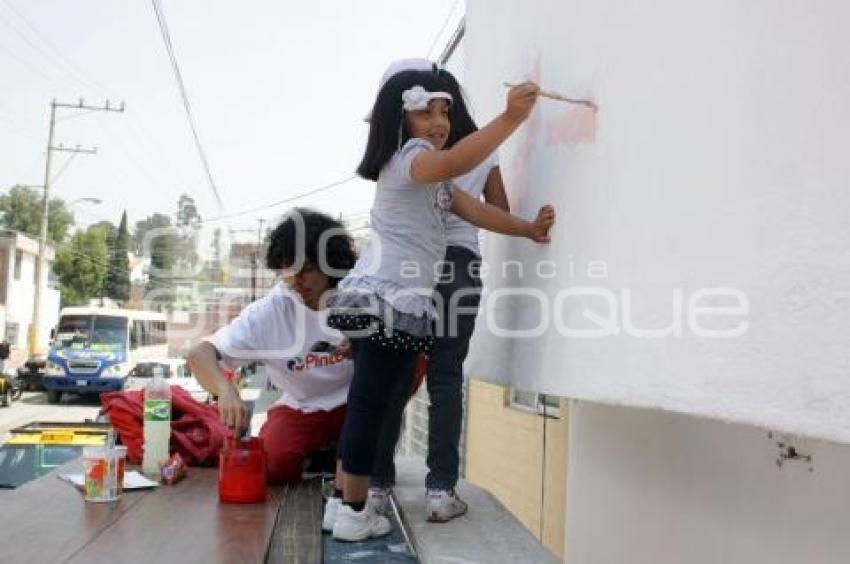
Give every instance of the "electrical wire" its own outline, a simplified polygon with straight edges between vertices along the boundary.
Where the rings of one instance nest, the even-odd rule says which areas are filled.
[[[455,0],[444,21],[442,25],[434,37],[426,53],[426,58],[430,59],[431,53],[448,25],[452,16],[460,1],[461,0]]]
[[[78,154],[75,152],[70,155],[57,173],[53,177],[50,181],[51,186],[58,180]]]
[[[61,70],[86,90],[93,90],[106,98],[116,98],[115,94],[92,77],[69,57],[65,55],[27,18],[8,1],[4,0],[4,4],[9,11],[26,26],[28,32],[35,37],[49,49],[53,56],[50,60],[56,68]],[[160,146],[147,140],[152,137],[149,133],[143,134],[137,127],[144,129],[143,124],[136,121],[132,113],[127,113],[127,119],[128,131],[135,139],[142,151],[150,158],[150,162],[157,162],[166,164],[173,176],[183,176],[182,171],[177,171],[167,154],[155,155],[149,150],[150,146]],[[139,160],[135,158],[126,150],[122,150],[134,166],[149,178],[154,179],[149,169],[140,165]],[[30,42],[30,46],[47,58],[49,53]],[[86,113],[57,118],[57,122],[74,119]],[[21,36],[21,31],[12,26],[12,22],[4,18],[3,22]],[[97,124],[103,129],[108,129],[105,123],[98,120]],[[63,86],[44,75],[42,76],[55,85]],[[110,131],[108,131],[113,140],[117,140],[117,136]],[[33,73],[37,70],[25,64]],[[162,182],[156,180],[155,184],[163,186]],[[190,184],[183,177],[183,184]]]
[[[276,201],[252,208],[240,211],[209,218],[198,222],[200,224],[210,223],[241,216],[266,210],[271,207],[275,207],[287,203],[327,190],[346,183],[357,178],[357,175],[351,175],[342,179],[303,192],[299,194]]]
[[[72,72],[67,74],[86,89],[105,91],[98,83],[88,77],[85,72],[70,59],[66,56],[43,34],[19,11],[8,0],[4,0],[4,4],[8,10],[14,14],[18,20],[24,24],[30,34],[35,37],[53,53],[49,53],[42,48],[31,41],[15,26],[16,33],[20,36],[32,47],[49,60],[58,59],[62,61]],[[6,20],[7,24],[11,25],[10,21]]]
[[[151,0],[165,46],[178,87],[179,91],[198,153],[209,183],[210,188],[215,198],[220,213],[224,214],[224,205],[218,189],[213,178],[206,152],[200,140],[188,95],[171,39],[164,13],[160,0]]]

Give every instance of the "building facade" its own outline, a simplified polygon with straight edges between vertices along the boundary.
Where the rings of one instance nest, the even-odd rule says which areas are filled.
[[[500,163],[513,210],[528,216],[542,203],[554,203],[560,215],[549,247],[541,249],[495,236],[483,238],[483,256],[493,271],[484,281],[491,300],[482,308],[466,369],[468,381],[464,472],[467,479],[490,490],[554,553],[574,563],[840,563],[848,560],[850,428],[846,371],[850,233],[846,229],[848,163],[839,149],[850,115],[835,93],[847,91],[850,66],[839,22],[850,16],[850,9],[838,2],[806,7],[787,0],[729,16],[731,5],[691,2],[620,5],[552,1],[468,0],[454,71],[465,86],[478,123],[484,123],[504,108],[504,83],[530,78],[566,97],[592,100],[596,107],[541,98],[532,116],[500,150]],[[423,452],[426,398],[421,391],[408,409],[404,447]]]
[[[38,255],[38,241],[18,232],[9,230],[0,230],[0,303],[1,329],[5,339],[9,340],[12,350],[10,361],[12,367],[20,365],[27,357],[28,335],[32,320],[36,284],[35,272]],[[48,265],[47,285],[43,295],[41,322],[38,349],[45,351],[49,344],[51,331],[58,322],[60,295],[55,281]],[[47,250],[47,259],[49,266],[54,258],[54,249],[49,246]]]

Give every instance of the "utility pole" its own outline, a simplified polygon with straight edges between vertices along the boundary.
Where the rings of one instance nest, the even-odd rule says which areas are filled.
[[[256,221],[258,221],[258,251],[262,244],[263,240],[262,235],[262,229],[264,222],[265,224],[265,219],[261,218],[260,218]]]
[[[256,299],[256,283],[257,261],[257,250],[251,252],[251,302],[253,303]]]
[[[259,255],[262,242],[262,227],[265,220],[262,218],[258,218],[258,239],[256,248],[251,257],[252,262],[251,287],[251,301],[256,301],[257,280],[257,276],[259,269],[259,261],[260,263]]]
[[[76,110],[118,112],[124,112],[124,102],[118,107],[111,107],[108,99],[102,107],[88,106],[81,97],[77,104],[72,104],[57,102],[54,98],[51,102],[51,107],[45,169],[38,257],[35,266],[35,281],[34,302],[32,320],[29,333],[29,355],[35,354],[39,347],[39,327],[41,319],[41,310],[44,290],[47,282],[46,271],[46,264],[49,211],[49,197],[52,156],[53,151],[64,152],[93,154],[97,153],[97,148],[85,149],[78,147],[68,148],[61,145],[53,146],[57,108],[64,108]]]

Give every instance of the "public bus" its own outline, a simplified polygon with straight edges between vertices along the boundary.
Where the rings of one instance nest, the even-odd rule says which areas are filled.
[[[68,307],[61,310],[58,325],[54,333],[43,380],[49,403],[59,403],[64,392],[72,392],[80,394],[98,394],[105,391],[121,390],[129,373],[138,361],[166,357],[168,350],[167,320],[164,314],[150,311],[88,307]]]

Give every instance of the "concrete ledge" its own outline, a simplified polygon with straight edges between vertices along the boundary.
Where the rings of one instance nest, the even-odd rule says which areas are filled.
[[[413,457],[397,457],[397,483],[393,490],[396,506],[411,538],[411,542],[422,564],[473,563],[502,564],[531,563],[554,563],[559,562],[505,507],[488,492],[463,480],[457,486],[458,495],[469,505],[468,514],[445,524],[426,523],[425,494],[425,478],[427,471],[424,460]]]

